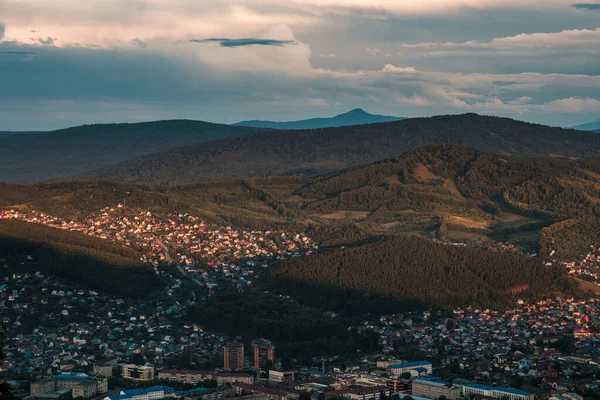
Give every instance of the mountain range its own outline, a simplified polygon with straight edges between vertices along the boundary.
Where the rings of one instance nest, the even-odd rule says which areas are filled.
[[[572,127],[574,129],[587,131],[591,131],[600,132],[600,119],[595,121],[588,123]]]
[[[482,116],[475,114],[464,114],[421,118],[414,118],[394,122],[314,130],[270,131],[223,139],[146,155],[76,176],[76,179],[94,180],[98,179],[153,184],[183,184],[241,178],[305,174],[312,175],[327,173],[384,159],[424,146],[436,144],[461,144],[481,150],[504,154],[574,158],[600,157],[600,136],[593,133],[532,124],[505,118]]]
[[[286,130],[311,129],[357,125],[397,121],[406,118],[372,114],[358,108],[345,113],[328,118],[316,118],[294,121],[280,122],[257,120],[244,121],[234,124],[234,126],[241,126],[263,128]]]

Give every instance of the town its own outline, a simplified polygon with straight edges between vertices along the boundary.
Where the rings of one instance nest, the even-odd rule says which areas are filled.
[[[111,240],[139,251],[143,260],[154,269],[166,286],[150,300],[139,301],[97,292],[35,270],[35,259],[27,255],[19,264],[0,259],[2,275],[0,286],[1,323],[7,330],[0,374],[25,398],[33,400],[79,398],[114,400],[137,400],[171,398],[217,400],[229,397],[253,399],[405,399],[471,398],[576,400],[600,395],[596,377],[600,360],[600,302],[594,298],[550,298],[533,303],[521,300],[508,310],[455,309],[452,313],[435,310],[366,316],[351,329],[376,333],[380,339],[378,352],[313,358],[313,365],[285,364],[277,354],[277,344],[264,337],[246,341],[217,332],[209,332],[189,318],[185,309],[199,301],[199,288],[210,296],[225,286],[234,285],[239,292],[251,285],[256,269],[269,266],[277,258],[306,256],[319,249],[305,234],[250,231],[206,225],[199,219],[180,213],[163,218],[145,212],[126,217],[121,207],[107,208],[82,222],[66,221],[36,212],[5,211],[0,217],[48,225]],[[598,257],[592,253],[583,259],[564,264],[568,269],[576,265],[591,265]],[[170,262],[172,269],[158,268]]]

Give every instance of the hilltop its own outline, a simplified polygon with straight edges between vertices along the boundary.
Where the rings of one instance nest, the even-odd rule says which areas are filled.
[[[295,121],[279,122],[260,120],[256,120],[244,121],[234,124],[234,126],[240,126],[266,128],[283,130],[304,129],[315,129],[331,127],[336,127],[367,124],[396,121],[406,119],[403,117],[399,117],[371,114],[359,108],[328,118],[315,118]]]
[[[152,184],[180,184],[252,177],[305,174],[312,175],[327,173],[384,159],[424,146],[435,144],[460,144],[487,151],[509,155],[546,156],[567,158],[600,157],[600,136],[593,133],[532,124],[504,118],[465,114],[424,118],[417,118],[394,122],[356,126],[299,131],[278,131],[258,133],[173,149],[165,152],[150,154],[77,176],[77,179],[122,181]]]
[[[236,127],[189,120],[173,120],[152,122],[87,125],[53,131],[4,136],[0,135],[0,182],[16,182],[46,180],[68,176],[99,168],[141,155],[211,140],[247,134],[258,130],[254,128]]]

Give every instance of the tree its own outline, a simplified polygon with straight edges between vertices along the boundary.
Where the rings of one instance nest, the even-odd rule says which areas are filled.
[[[401,377],[405,379],[410,379],[411,377],[411,373],[409,372],[405,372],[401,374]]]
[[[299,397],[298,400],[311,400],[311,395],[306,391],[302,391],[299,393]]]

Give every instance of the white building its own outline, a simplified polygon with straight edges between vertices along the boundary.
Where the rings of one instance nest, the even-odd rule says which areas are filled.
[[[408,372],[413,376],[426,375],[430,375],[432,372],[432,366],[431,362],[427,361],[419,361],[413,362],[399,364],[395,364],[389,365],[386,369],[389,375],[396,377]]]

